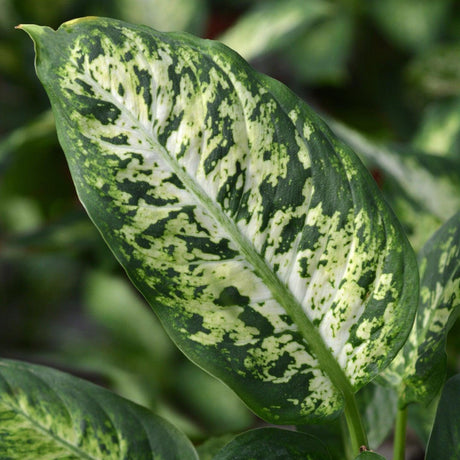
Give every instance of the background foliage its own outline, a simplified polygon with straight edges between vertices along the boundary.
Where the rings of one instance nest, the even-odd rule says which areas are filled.
[[[51,364],[104,385],[125,396],[148,407],[173,422],[195,440],[262,425],[226,387],[186,361],[175,348],[141,298],[133,290],[77,200],[63,155],[58,145],[48,100],[33,70],[33,50],[27,37],[12,30],[19,23],[45,24],[55,28],[68,19],[89,15],[108,16],[149,25],[160,30],[186,30],[203,37],[221,39],[242,54],[259,70],[281,80],[326,117],[335,131],[359,153],[403,224],[417,251],[435,230],[460,208],[460,4],[451,0],[346,0],[274,0],[270,1],[244,0],[78,0],[38,0],[0,0],[0,356]],[[422,444],[426,442],[435,411],[417,409],[409,416]],[[449,373],[457,373],[460,344],[454,331],[448,341]],[[385,437],[395,414],[387,414],[387,428],[376,434],[376,443]],[[383,396],[369,390],[361,400],[377,400]],[[370,419],[383,415],[370,413]]]

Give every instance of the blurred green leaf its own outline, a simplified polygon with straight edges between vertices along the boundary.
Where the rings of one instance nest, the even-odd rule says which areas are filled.
[[[85,289],[85,303],[87,311],[91,318],[112,332],[124,346],[129,348],[133,347],[141,349],[154,360],[166,362],[175,348],[159,323],[150,307],[142,300],[127,280],[117,276],[109,275],[101,271],[92,271],[87,274]]]
[[[185,362],[175,370],[177,386],[176,390],[181,396],[186,407],[194,414],[205,424],[209,433],[216,435],[228,432],[235,432],[245,430],[254,422],[254,418],[247,408],[241,401],[229,388],[219,381],[196,366],[188,362]]]
[[[18,54],[17,49],[10,44],[7,40],[0,40],[0,72],[5,75],[9,75],[13,76],[20,73],[21,69],[19,61],[20,57]],[[0,152],[0,163],[1,161],[1,154]]]
[[[262,2],[242,16],[238,22],[221,36],[219,40],[242,55],[246,60],[251,60],[295,42],[305,29],[309,29],[314,23],[329,14],[331,10],[330,5],[323,0],[311,0],[307,3],[303,0],[288,0],[284,1],[272,0],[268,2]]]
[[[408,407],[408,426],[414,431],[423,447],[427,445],[433,426],[440,395],[439,393],[430,403],[427,407],[422,404],[410,404]]]
[[[237,436],[213,457],[213,460],[278,460],[282,459],[297,460],[329,460],[331,459],[324,444],[313,436],[293,431],[284,430],[275,428],[263,428],[246,432]]]
[[[424,95],[430,98],[436,98],[450,96],[457,97],[460,93],[460,44],[457,43],[453,44],[442,44],[431,47],[414,58],[407,67],[406,73],[409,83]]]
[[[8,243],[3,241],[0,250],[0,309],[1,313],[0,330],[0,346],[4,353],[10,354],[23,350],[31,349],[35,351],[39,348],[56,346],[63,322],[71,315],[68,309],[73,302],[73,296],[80,279],[82,266],[80,261],[76,260],[73,256],[63,253],[44,253],[24,252],[8,258]]]
[[[21,21],[27,18],[29,22],[30,20],[38,23],[47,24],[52,27],[56,27],[63,18],[66,18],[66,13],[71,10],[72,6],[78,3],[78,0],[53,0],[51,6],[49,0],[13,0],[12,3],[15,9],[16,14]]]
[[[424,113],[421,125],[413,140],[413,145],[417,148],[434,155],[445,156],[449,156],[460,160],[460,96],[447,101],[435,102],[428,106]]]
[[[360,390],[357,395],[358,405],[363,418],[363,422],[368,436],[369,446],[374,449],[378,448],[388,436],[393,427],[397,409],[397,394],[395,390],[388,386],[383,386],[371,383]]]
[[[212,460],[217,453],[227,444],[233,439],[234,435],[232,434],[223,435],[218,437],[214,437],[210,438],[203,443],[198,446],[197,450],[200,460]]]
[[[10,232],[28,232],[38,229],[43,222],[43,216],[41,211],[37,202],[31,198],[18,196],[16,197],[12,196],[0,203],[0,231],[2,230]]]
[[[435,41],[442,31],[443,24],[448,15],[451,4],[451,0],[368,0],[365,5],[377,24],[390,41],[392,43],[410,51],[423,49],[428,45]]]
[[[17,18],[14,11],[13,4],[13,0],[0,0],[0,31],[3,32],[11,31],[11,28],[18,23]]]
[[[11,161],[11,157],[17,150],[27,146],[32,147],[37,140],[50,139],[51,142],[56,142],[56,131],[54,117],[51,110],[47,110],[28,124],[17,129],[0,140],[0,178],[3,171],[6,168],[9,161]]]
[[[458,403],[460,399],[460,374],[458,374],[447,381],[443,389],[437,411],[432,433],[429,440],[425,460],[458,460],[460,457],[460,412],[458,407]]]
[[[342,10],[337,9],[334,15],[316,24],[310,30],[305,30],[302,34],[286,51],[286,57],[293,72],[299,80],[305,83],[322,84],[341,84],[348,76],[347,65],[353,44],[354,32],[354,24],[353,17]]]
[[[35,205],[45,224],[49,221],[56,221],[62,219],[67,214],[81,209],[81,205],[77,202],[74,189],[69,180],[68,168],[62,157],[55,130],[52,126],[53,120],[49,111],[32,123],[14,131],[0,142],[0,208],[7,208],[11,206],[7,203],[10,199],[30,200],[35,201]]]
[[[132,23],[146,25],[161,31],[185,31],[200,35],[203,30],[204,24],[207,14],[207,9],[205,0],[115,0],[115,5],[121,19],[125,20]]]
[[[60,219],[50,223],[43,222],[43,216],[39,213],[37,200],[30,198],[17,198],[11,197],[0,205],[0,222],[2,217],[7,230],[13,232],[6,238],[3,250],[3,256],[16,257],[24,257],[31,253],[42,254],[58,252],[70,254],[79,253],[88,249],[95,252],[100,248],[105,248],[97,231],[82,210],[66,214]]]
[[[173,426],[147,410],[100,387],[50,368],[14,361],[0,360],[0,417],[2,421],[0,428],[0,457],[15,460],[62,458],[121,458],[150,459],[154,456],[160,458],[198,459],[196,452],[188,439]]]

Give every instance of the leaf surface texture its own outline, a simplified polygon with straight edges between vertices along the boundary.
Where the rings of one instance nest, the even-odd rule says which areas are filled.
[[[351,150],[339,142],[317,116],[283,85],[254,71],[235,53],[217,42],[204,41],[185,34],[169,34],[108,19],[86,18],[67,22],[57,31],[36,26],[21,26],[35,39],[38,73],[49,95],[55,113],[60,141],[65,151],[80,199],[121,264],[158,314],[169,334],[190,359],[227,383],[260,416],[276,423],[300,423],[335,415],[342,407],[342,391],[356,391],[388,364],[404,342],[412,322],[417,294],[417,271],[411,249],[369,175]]]

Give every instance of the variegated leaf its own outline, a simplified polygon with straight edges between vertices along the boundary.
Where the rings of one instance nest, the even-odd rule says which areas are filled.
[[[384,373],[385,378],[399,388],[400,405],[404,406],[411,402],[422,402],[427,403],[437,394],[445,379],[446,356],[445,349],[447,333],[457,316],[460,305],[460,211],[440,228],[427,243],[419,255],[419,261],[421,280],[419,305],[414,326],[407,342],[394,361]]]
[[[404,342],[412,323],[417,293],[417,271],[413,254],[397,223],[368,174],[352,152],[337,141],[321,121],[283,85],[253,71],[238,55],[219,43],[203,41],[184,34],[166,34],[108,19],[86,18],[66,23],[57,31],[33,25],[21,26],[35,39],[37,72],[49,95],[56,118],[59,137],[67,157],[80,199],[119,261],[158,314],[172,338],[189,358],[228,384],[261,418],[280,423],[299,423],[331,416],[343,407],[343,394],[350,394],[369,381],[388,364]]]
[[[167,422],[149,411],[102,388],[67,374],[46,367],[8,360],[0,360],[0,459],[16,460],[85,459],[188,460],[199,460],[196,452],[189,440],[180,432]]]

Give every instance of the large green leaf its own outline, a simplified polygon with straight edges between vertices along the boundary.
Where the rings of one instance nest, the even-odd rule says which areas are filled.
[[[238,55],[219,43],[200,40],[185,34],[166,34],[108,19],[87,18],[67,22],[57,31],[33,25],[21,26],[35,39],[37,72],[51,99],[59,133],[81,201],[120,262],[155,310],[174,341],[195,362],[225,382],[261,417],[279,423],[299,423],[334,415],[343,407],[342,395],[350,395],[388,365],[405,340],[412,323],[419,280],[412,250],[367,172],[352,152],[338,141],[308,107],[281,84],[254,72]]]
[[[449,379],[443,389],[440,401],[438,407],[432,433],[427,447],[426,460],[455,460],[459,458],[460,454],[460,412],[458,409],[458,403],[460,396],[460,374],[458,374]]]
[[[457,316],[460,305],[460,211],[438,230],[427,243],[419,255],[419,262],[421,279],[420,290],[420,301],[413,329],[406,344],[396,358],[385,372],[386,378],[399,387],[400,399],[400,404],[404,406],[411,402],[421,402],[428,403],[438,392],[444,382],[446,369],[446,355],[445,350],[447,333]]]
[[[139,460],[144,459],[193,460],[198,458],[190,441],[174,427],[148,410],[95,385],[64,373],[46,367],[8,360],[0,360],[0,459],[35,460],[56,458],[77,459],[114,459],[127,458]]]
[[[274,428],[265,428],[248,431],[236,437],[213,457],[213,460],[276,460],[280,459],[293,460],[330,460],[331,458],[325,445],[319,440],[313,436],[302,433]]]

